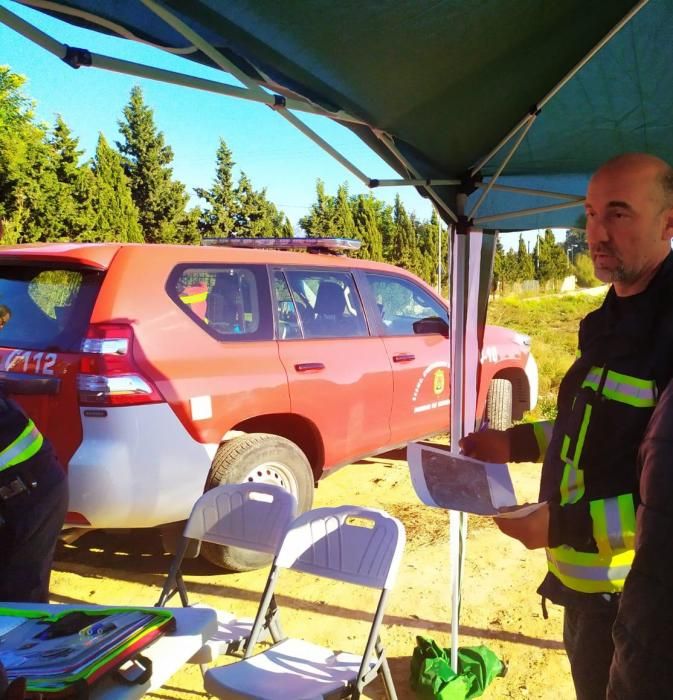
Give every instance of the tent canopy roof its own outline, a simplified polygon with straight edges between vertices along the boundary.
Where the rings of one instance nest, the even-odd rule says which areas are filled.
[[[477,3],[466,0],[386,0],[379,2],[313,0],[309,3],[280,3],[275,0],[239,0],[225,3],[214,0],[113,1],[73,0],[50,2],[31,0],[24,3],[75,24],[116,34],[119,27],[135,37],[181,53],[187,58],[213,66],[215,61],[153,11],[156,5],[170,12],[250,78],[274,92],[306,99],[339,117],[340,109],[359,122],[347,124],[404,177],[462,179],[550,94],[601,40],[638,4],[632,0],[486,0]],[[604,160],[626,151],[649,151],[673,161],[673,42],[669,41],[673,18],[673,2],[651,0],[545,104],[505,169],[501,183],[582,195],[588,175]],[[488,227],[516,228],[574,224],[581,212],[577,207],[509,220],[489,220]],[[524,207],[537,207],[559,201],[500,192],[490,194],[477,216]],[[487,180],[498,169],[512,146],[508,144],[478,171]],[[432,187],[431,197],[455,208],[455,187]]]

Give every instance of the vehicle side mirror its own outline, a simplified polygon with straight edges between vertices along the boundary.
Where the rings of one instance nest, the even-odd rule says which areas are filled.
[[[418,320],[413,323],[413,329],[415,334],[440,334],[448,338],[449,332],[449,326],[446,320],[435,315],[434,317],[429,317]]]

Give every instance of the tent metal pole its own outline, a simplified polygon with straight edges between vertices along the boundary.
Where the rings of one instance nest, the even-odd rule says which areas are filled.
[[[618,33],[622,30],[624,26],[630,22],[640,10],[648,4],[649,0],[640,0],[598,43],[582,60],[575,65],[553,89],[538,102],[538,108],[542,109],[550,99],[552,99],[561,88],[589,61]]]
[[[59,58],[63,59],[67,52],[67,46],[59,42],[0,5],[0,21],[4,24],[23,36]]]
[[[393,153],[401,164],[417,179],[421,179],[418,173],[408,161],[396,147],[392,138],[386,133],[376,130],[374,132],[382,143]],[[449,216],[452,221],[457,223],[458,219],[457,215],[452,211],[450,207],[441,200],[436,194],[431,186],[424,184],[422,186],[436,204]]]
[[[81,49],[76,49],[81,56],[86,56],[87,63],[74,64],[66,60],[71,47],[56,40],[0,5],[0,22],[49,52],[58,58],[67,62],[75,68],[82,67],[91,67],[200,90],[255,102],[273,107],[278,103],[278,97],[273,94],[262,91],[256,94],[251,93],[249,89],[217,82],[185,74],[99,54]],[[325,116],[340,121],[364,124],[359,120],[344,113],[333,113],[301,100],[283,97],[286,106],[291,109],[321,116]]]
[[[496,183],[498,178],[513,156],[518,149],[522,141],[532,126],[535,120],[536,116],[530,116],[528,122],[522,130],[517,139],[504,160],[500,165],[473,207],[468,218],[473,218],[487,196]]]
[[[259,92],[264,93],[260,84],[250,77],[187,25],[168,10],[154,0],[140,0],[147,8],[183,36],[221,68],[233,76],[254,93]],[[337,114],[341,115],[342,120],[367,125],[361,120],[356,119],[342,110],[337,113],[332,113],[325,110],[318,110],[315,112],[338,119]],[[282,100],[287,102],[287,98],[283,96]],[[297,99],[292,102],[299,102]],[[307,100],[304,104],[309,104]]]
[[[274,111],[276,112],[335,159],[361,181],[365,186],[369,186],[370,178],[368,177],[315,132],[302,122],[293,114],[286,109],[277,107]]]
[[[544,206],[533,208],[480,217],[474,220],[475,225],[481,226],[483,224],[515,218],[522,216],[533,215],[547,212],[579,207],[583,205],[584,199],[580,201],[568,202],[559,204]]]
[[[588,52],[586,56],[573,67],[535,106],[538,113],[571,78],[627,24],[650,0],[641,0]],[[516,125],[510,131],[494,148],[472,167],[470,172],[473,176],[483,168],[501,149],[526,122],[533,115],[529,113]]]
[[[428,179],[416,178],[418,179],[376,179],[370,187],[377,187],[422,186],[457,186],[461,184],[461,180],[455,179],[436,179],[432,178]]]
[[[553,192],[544,190],[540,190],[499,184],[495,183],[491,188],[492,190],[499,191],[517,193],[534,196],[541,196],[580,203],[584,201],[584,195],[573,195],[557,192]],[[485,188],[488,183],[477,183],[477,188]]]

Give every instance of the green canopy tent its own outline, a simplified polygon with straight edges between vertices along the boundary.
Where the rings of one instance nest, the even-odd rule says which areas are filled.
[[[604,160],[625,151],[649,151],[673,161],[673,41],[673,4],[668,0],[482,0],[380,0],[376,2],[317,0],[291,3],[272,0],[125,0],[27,0],[22,3],[73,24],[149,43],[185,58],[185,76],[60,44],[14,14],[16,3],[0,0],[0,20],[75,67],[93,66],[249,99],[268,105],[337,158],[353,174],[370,187],[412,185],[431,199],[453,232],[452,280],[451,435],[458,436],[473,429],[479,353],[494,244],[492,230],[569,226],[576,223],[588,175]],[[400,179],[383,180],[362,172],[311,130],[298,116],[303,112],[321,114],[350,128],[400,174]],[[453,624],[452,661],[456,663],[460,577],[465,527],[464,517],[452,513]],[[189,60],[216,67],[236,78],[243,87],[189,76]]]

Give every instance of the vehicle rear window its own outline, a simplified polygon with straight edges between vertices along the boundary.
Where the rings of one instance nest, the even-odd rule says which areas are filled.
[[[272,339],[272,326],[267,273],[263,266],[218,265],[202,266],[184,266],[178,266],[169,279],[167,287],[169,294],[182,310],[199,323],[210,334],[218,340],[228,341],[238,341]]]
[[[83,337],[88,326],[94,302],[103,276],[102,272],[77,269],[44,268],[32,266],[0,266],[0,346],[4,347],[56,351],[79,351]]]

